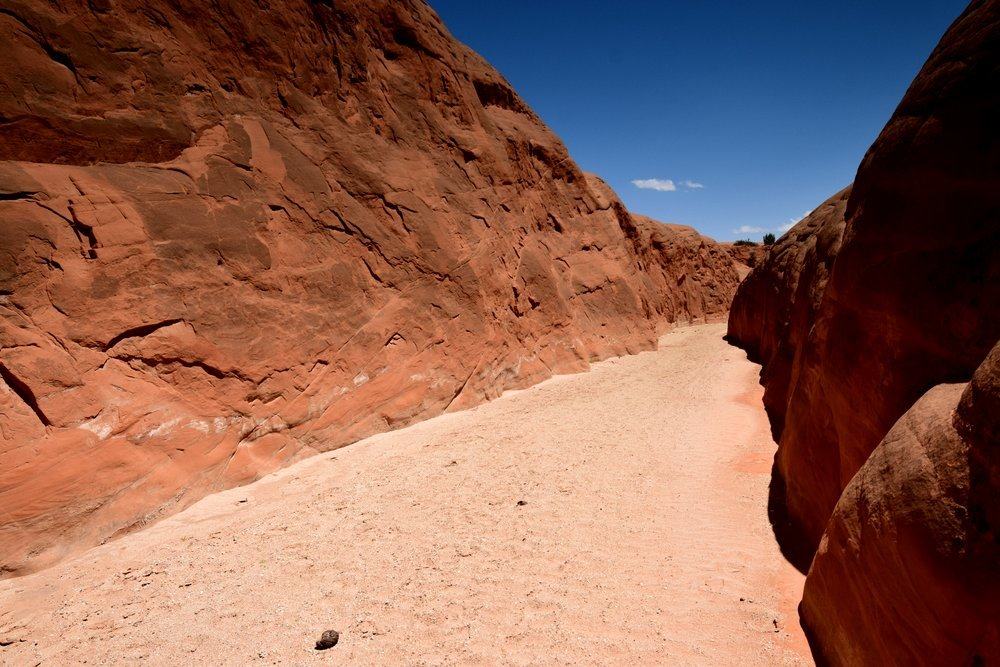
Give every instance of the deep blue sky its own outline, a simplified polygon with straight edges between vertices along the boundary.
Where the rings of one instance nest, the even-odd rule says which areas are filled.
[[[632,210],[665,221],[689,224],[718,239],[759,238],[763,232],[739,232],[740,226],[777,230],[853,180],[858,164],[942,34],[968,3],[964,0],[739,1],[735,0],[429,0],[455,36],[488,59],[564,141],[581,167],[605,177]],[[639,179],[673,180],[677,191],[641,190],[631,183]],[[704,184],[702,190],[683,187],[684,180]]]

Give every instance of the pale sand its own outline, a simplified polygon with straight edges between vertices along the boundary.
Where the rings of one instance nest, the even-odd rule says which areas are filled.
[[[760,403],[757,367],[723,341],[724,324],[679,329],[663,337],[659,351],[597,363],[589,373],[557,378],[466,412],[454,413],[301,462],[252,485],[214,495],[174,517],[33,576],[0,582],[0,643],[0,662],[16,665],[120,662],[158,664],[332,663],[343,664],[795,664],[811,662],[795,613],[803,579],[779,553],[765,514],[770,463],[774,448]],[[323,629],[340,630],[340,645],[323,653],[312,649]]]

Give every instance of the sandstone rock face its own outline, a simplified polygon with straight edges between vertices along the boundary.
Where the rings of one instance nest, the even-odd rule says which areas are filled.
[[[772,255],[791,245],[825,247],[803,263],[818,278],[809,280],[810,305],[800,317],[786,316],[779,303],[790,301],[792,316],[801,301],[790,291],[803,285],[788,278],[797,272],[775,258],[753,273],[735,298],[729,336],[764,360],[769,409],[779,441],[778,471],[787,485],[787,508],[811,554],[841,492],[894,422],[929,388],[943,382],[967,380],[1000,335],[1000,227],[997,223],[1000,166],[994,119],[1000,111],[1000,90],[995,86],[1000,54],[1000,2],[975,2],[943,38],[861,166],[843,214],[847,221],[838,247],[839,223],[831,219],[797,242],[797,236],[843,192],[783,237]],[[777,355],[777,370],[772,369],[770,356]]]
[[[977,371],[970,385],[941,384],[927,392],[893,427],[846,488],[827,527],[808,575],[801,610],[804,625],[811,630],[816,651],[832,664],[989,664],[1000,655],[1000,542],[996,539],[1000,520],[1000,363],[1000,344]]]
[[[490,66],[452,38],[433,12],[421,1],[156,2],[97,0],[50,3],[9,0],[0,14],[4,59],[0,60],[0,405],[0,572],[20,574],[171,512],[214,490],[247,482],[295,459],[448,410],[463,408],[557,373],[583,370],[591,360],[650,348],[668,322],[724,314],[738,279],[731,261],[706,238],[633,219],[606,185],[581,173],[562,145]]]
[[[851,188],[847,188],[819,206],[776,242],[755,270],[740,285],[730,313],[730,336],[746,348],[750,357],[764,365],[762,381],[766,388],[764,401],[775,429],[775,439],[779,438],[796,353],[816,316],[834,258],[839,250],[845,226],[844,215]]]
[[[636,225],[637,237],[636,250],[641,255],[650,255],[650,259],[645,262],[644,279],[649,280],[651,287],[657,294],[657,307],[670,319],[675,312],[687,313],[689,319],[702,321],[723,317],[728,310],[739,283],[739,264],[734,262],[725,247],[688,226],[662,223],[645,216],[632,214],[631,218]],[[733,267],[733,272],[726,271],[724,267]]]
[[[773,518],[787,554],[804,570],[812,562],[802,609],[804,624],[819,655],[834,663],[949,664],[1000,658],[996,639],[998,558],[995,500],[1000,491],[994,463],[975,463],[975,456],[992,462],[998,443],[989,392],[973,387],[961,403],[980,406],[951,418],[961,390],[1000,338],[1000,149],[996,121],[1000,111],[1000,0],[974,1],[945,35],[862,163],[851,191],[839,194],[791,231],[738,291],[730,317],[730,338],[762,361],[767,407],[779,445],[772,486]]]
[[[816,318],[834,260],[840,248],[845,226],[845,212],[851,189],[848,187],[822,204],[775,243],[766,257],[739,286],[730,312],[728,338],[746,350],[750,359],[762,364],[761,381],[765,388],[763,402],[771,423],[773,439],[781,443],[790,389],[798,383],[806,339]],[[784,470],[795,460],[786,460],[796,452],[791,447],[778,450],[773,475],[769,510],[772,522],[787,556],[801,569],[807,569],[812,555],[811,547],[801,545],[795,525],[789,523],[785,506]],[[828,470],[806,466],[797,473],[808,478],[796,479],[804,488],[823,489],[825,494],[840,495],[839,479]]]
[[[769,250],[768,246],[758,245],[750,245],[730,243],[723,243],[722,246],[730,255],[736,263],[741,280],[747,277],[751,270],[758,265],[767,257]]]

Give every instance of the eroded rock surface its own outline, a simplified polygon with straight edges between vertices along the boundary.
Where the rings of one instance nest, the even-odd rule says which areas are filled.
[[[631,218],[637,229],[636,251],[641,256],[648,255],[651,259],[645,263],[642,275],[656,294],[657,307],[666,313],[682,312],[697,320],[711,319],[728,311],[740,279],[739,266],[726,251],[725,245],[704,236],[691,227],[677,224],[662,223],[645,216],[633,214]],[[728,271],[723,267],[733,267],[733,272]]]
[[[777,531],[789,556],[803,569],[811,566],[802,618],[820,654],[835,663],[875,662],[907,664],[907,657],[947,663],[998,658],[995,600],[1000,567],[995,550],[997,527],[994,509],[981,513],[973,497],[1000,496],[997,476],[991,473],[969,487],[964,475],[977,468],[965,458],[973,450],[967,433],[988,433],[979,451],[995,450],[999,444],[987,410],[967,414],[961,433],[950,422],[961,389],[1000,338],[1000,144],[996,120],[1000,114],[1000,1],[974,1],[942,39],[861,165],[851,192],[840,193],[790,231],[740,288],[731,311],[729,337],[764,363],[765,402],[779,445],[772,482],[772,503]]]
[[[210,491],[246,482],[295,459],[448,410],[463,408],[558,373],[583,370],[591,360],[650,348],[667,322],[724,314],[738,279],[732,264],[708,239],[633,219],[606,185],[581,173],[564,148],[495,70],[453,38],[423,1],[249,2],[8,1],[0,15],[5,56],[0,62],[0,401],[0,571],[20,574],[187,505]]]
[[[796,354],[817,314],[833,262],[839,250],[845,226],[844,215],[851,188],[847,188],[819,206],[777,242],[755,270],[740,285],[730,313],[730,336],[746,348],[750,357],[764,365],[765,404],[772,419],[776,439],[780,438],[781,427]]]

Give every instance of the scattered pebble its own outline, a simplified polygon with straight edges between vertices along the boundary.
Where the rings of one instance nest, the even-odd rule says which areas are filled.
[[[523,500],[519,500],[518,502],[517,500],[517,506],[524,506],[528,503],[527,502]]]
[[[323,632],[321,638],[316,642],[315,646],[316,650],[325,650],[336,646],[339,640],[339,633],[335,630],[328,630]]]

